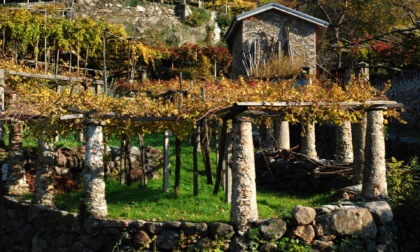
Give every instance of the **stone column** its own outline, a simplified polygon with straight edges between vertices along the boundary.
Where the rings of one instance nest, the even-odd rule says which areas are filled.
[[[26,181],[25,170],[23,164],[23,151],[22,147],[21,126],[20,122],[13,122],[8,126],[10,127],[9,142],[8,162],[7,163],[8,167],[8,171],[6,185],[6,193],[13,195],[19,195],[23,194],[28,193],[28,185]]]
[[[376,107],[367,111],[366,145],[365,148],[365,158],[363,174],[362,196],[366,198],[385,198],[387,195],[386,170],[385,155],[385,144],[383,128],[384,128],[383,119],[383,108]]]
[[[256,195],[255,170],[254,153],[254,149],[252,135],[252,126],[251,119],[247,117],[238,117],[233,120],[233,155],[232,178],[232,205],[230,215],[230,221],[237,226],[240,234],[246,232],[246,226],[249,221],[254,221],[258,219],[258,213]]]
[[[361,184],[362,184],[363,178],[363,171],[365,156],[366,130],[367,124],[366,119],[366,115],[365,113],[361,122],[354,124],[354,128],[353,143],[354,151],[353,174],[353,178],[352,180],[354,185]]]
[[[303,126],[304,131],[302,136],[301,139],[301,153],[308,156],[312,158],[317,158],[316,144],[315,131],[315,124],[313,123],[308,122],[307,125]]]
[[[54,198],[55,200],[54,191],[54,184],[53,173],[55,162],[56,155],[54,151],[52,143],[44,139],[40,138],[38,141],[38,155],[36,171],[35,184],[35,188],[33,196],[32,203],[35,204],[51,207],[54,207]]]
[[[274,120],[274,136],[276,147],[278,150],[283,149],[290,149],[290,135],[289,124],[287,121],[283,121],[281,116]]]
[[[350,121],[346,120],[344,120],[341,125],[337,125],[336,130],[336,147],[335,158],[336,162],[353,162],[353,149],[352,138],[351,125]]]
[[[103,139],[102,128],[105,124],[104,122],[87,119],[84,123],[87,127],[87,134],[84,174],[84,185],[81,206],[81,213],[86,217],[91,216],[95,218],[103,218],[107,216],[107,206],[105,198],[105,185],[104,178],[103,155]]]

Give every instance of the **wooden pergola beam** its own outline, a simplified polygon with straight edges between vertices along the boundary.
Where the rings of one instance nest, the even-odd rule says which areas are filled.
[[[92,79],[88,78],[76,77],[72,77],[61,75],[56,75],[40,74],[36,74],[23,72],[19,72],[11,70],[6,70],[5,73],[11,75],[24,77],[42,79],[58,81],[62,81],[81,82],[86,81],[101,85],[103,85],[103,80]]]
[[[351,107],[356,108],[365,104],[369,106],[378,106],[390,108],[398,108],[403,107],[403,104],[399,103],[395,101],[388,101],[382,100],[384,101],[366,101],[365,103],[359,102],[238,102],[233,105],[233,107],[237,106],[241,107],[245,106],[246,107],[289,107],[293,106],[302,107],[315,105],[324,106],[331,106],[338,105],[344,107]]]

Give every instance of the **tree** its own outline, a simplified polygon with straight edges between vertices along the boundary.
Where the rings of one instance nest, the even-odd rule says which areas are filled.
[[[323,58],[333,50],[336,56],[324,64],[324,68],[340,67],[344,65],[350,65],[357,61],[361,61],[383,63],[388,66],[392,67],[399,66],[414,66],[419,64],[418,56],[419,52],[419,39],[420,23],[418,17],[418,13],[420,13],[420,6],[416,0],[373,0],[369,1],[361,0],[341,0],[337,1],[319,0],[298,0],[294,1],[284,0],[280,0],[279,3],[293,8],[329,22],[330,24],[326,37],[326,50],[323,50],[325,55],[321,55],[317,58]],[[389,47],[385,51],[384,47]]]

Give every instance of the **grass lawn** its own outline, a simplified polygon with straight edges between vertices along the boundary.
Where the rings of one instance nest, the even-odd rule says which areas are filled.
[[[106,179],[106,198],[110,218],[163,221],[170,220],[197,221],[195,222],[230,221],[230,204],[225,203],[225,192],[221,189],[218,195],[213,195],[213,185],[206,184],[206,177],[200,151],[198,161],[199,167],[199,193],[198,197],[193,197],[193,175],[192,146],[187,141],[183,141],[180,189],[180,194],[177,198],[174,193],[175,137],[170,138],[170,159],[172,174],[170,178],[170,188],[168,193],[163,192],[163,179],[150,180],[146,188],[139,188],[139,182],[134,182],[131,187],[120,185],[118,180]],[[331,193],[306,196],[293,195],[264,188],[257,188],[257,199],[260,218],[281,218],[288,217],[293,207],[297,205],[310,206],[314,207],[329,203]],[[60,209],[73,212],[78,212],[81,195],[81,191],[56,195],[56,206]],[[145,144],[163,150],[163,134],[152,134],[144,137]],[[72,134],[65,137],[60,137],[60,141],[54,144],[57,147],[61,146],[76,147],[83,145],[77,141],[77,134]],[[37,140],[25,138],[23,143],[25,147],[36,147]],[[111,146],[119,146],[119,140],[112,136],[107,143]],[[214,147],[212,153],[212,168],[214,174],[216,169],[216,157]],[[132,137],[132,146],[138,146],[138,138]],[[27,200],[32,198],[30,194],[19,198]]]
[[[124,185],[120,185],[118,181],[110,179],[106,180],[106,197],[108,208],[110,218],[116,218],[146,220],[163,221],[169,220],[200,221],[208,222],[213,221],[229,221],[230,209],[230,204],[225,203],[224,191],[220,191],[216,196],[212,194],[213,189],[213,185],[206,184],[206,180],[203,162],[201,156],[199,156],[199,196],[193,197],[193,175],[192,146],[184,141],[182,151],[182,157],[180,195],[177,199],[174,192],[174,175],[170,175],[170,189],[168,193],[164,193],[162,189],[163,184],[162,179],[150,180],[146,188],[139,188],[139,183],[133,183],[131,187]],[[260,218],[288,217],[294,205],[317,206],[328,203],[330,194],[325,194],[309,196],[294,196],[284,193],[272,191],[262,188],[258,188],[257,199]],[[77,212],[79,206],[80,192],[76,192],[68,194],[57,195],[56,200],[57,207],[64,210]],[[146,144],[161,149],[163,140],[162,134],[153,134],[145,137]],[[171,136],[171,155],[170,159],[172,172],[175,166],[175,156],[174,152],[175,138]],[[215,154],[213,152],[213,172],[216,170]],[[136,144],[135,137],[132,142]],[[110,140],[110,142],[119,142],[114,140]]]

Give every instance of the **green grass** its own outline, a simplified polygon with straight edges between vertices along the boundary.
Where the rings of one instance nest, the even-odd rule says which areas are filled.
[[[198,158],[199,168],[199,193],[198,197],[193,197],[193,175],[192,146],[184,140],[182,150],[182,157],[180,191],[179,198],[174,195],[174,175],[170,175],[170,188],[168,193],[163,192],[163,183],[161,179],[150,180],[146,188],[139,188],[139,182],[134,182],[131,187],[120,185],[118,180],[106,179],[106,198],[108,207],[109,217],[117,219],[132,219],[162,221],[202,221],[206,222],[217,221],[230,221],[230,204],[225,203],[225,193],[222,189],[218,195],[213,195],[213,185],[206,184],[206,178],[201,154]],[[299,205],[311,206],[313,207],[328,203],[330,194],[323,194],[307,196],[292,195],[263,188],[257,188],[257,197],[259,218],[288,218],[294,206]],[[56,195],[56,206],[60,209],[72,212],[78,211],[82,191]],[[72,134],[61,138],[54,146],[80,147],[81,143],[77,141],[77,134]],[[152,134],[144,137],[146,145],[153,146],[161,150],[163,149],[163,134]],[[171,136],[170,147],[170,159],[172,174],[174,174],[175,160],[175,138]],[[113,146],[119,146],[121,141],[114,136],[109,136],[108,145]],[[26,139],[24,145],[28,147],[35,147],[37,142],[33,139]],[[213,173],[216,169],[216,158],[213,149],[212,154],[212,163]],[[137,137],[132,137],[132,146],[139,146]],[[26,195],[23,199],[30,199],[32,195]]]
[[[178,198],[174,194],[174,175],[170,175],[170,189],[168,193],[164,193],[162,189],[162,179],[150,180],[146,188],[139,188],[139,183],[137,182],[130,187],[124,185],[120,185],[118,181],[110,179],[106,180],[106,198],[108,206],[109,218],[115,218],[150,220],[161,221],[174,220],[195,221],[202,221],[206,222],[215,221],[229,221],[230,217],[230,204],[225,203],[224,191],[220,191],[215,197],[212,193],[213,189],[213,185],[206,184],[206,180],[203,162],[199,155],[199,196],[193,197],[193,177],[192,146],[184,141],[182,152],[181,180],[180,187],[180,194]],[[288,217],[294,205],[317,206],[328,203],[329,194],[325,194],[309,196],[294,196],[284,193],[271,191],[260,187],[257,194],[258,207],[260,218],[279,218]],[[56,204],[58,208],[69,211],[77,212],[79,207],[80,191],[63,195],[57,195],[56,200]],[[161,148],[163,142],[162,134],[155,134],[144,137],[146,144]],[[171,168],[173,172],[175,165],[174,152],[175,138],[171,137]],[[215,155],[212,155],[213,169],[215,172]]]

